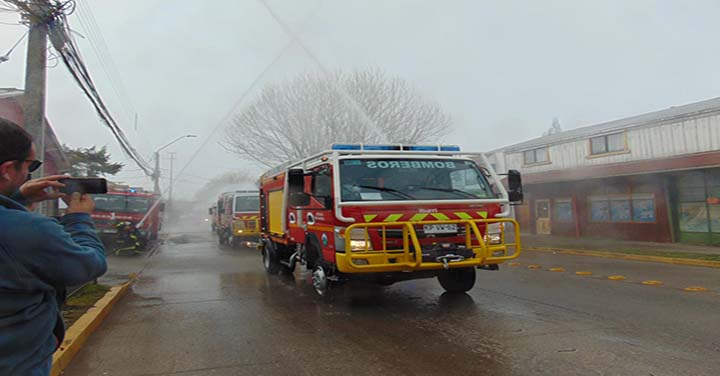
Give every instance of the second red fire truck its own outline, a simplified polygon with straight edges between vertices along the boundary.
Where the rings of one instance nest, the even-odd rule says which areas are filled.
[[[442,287],[449,292],[466,292],[474,286],[476,268],[495,270],[500,263],[518,257],[520,253],[519,224],[509,216],[512,204],[522,200],[522,190],[519,172],[510,171],[506,179],[507,190],[482,153],[464,153],[456,146],[336,144],[329,150],[299,161],[281,166],[264,174],[260,181],[260,211],[262,239],[260,245],[264,267],[268,273],[293,272],[298,263],[312,271],[313,288],[320,295],[327,295],[332,284],[357,279],[369,280],[385,285],[409,279],[437,277]]]
[[[119,190],[109,191],[105,194],[92,195],[95,202],[95,208],[91,215],[100,236],[106,239],[115,237],[119,231],[117,227],[119,222],[128,222],[138,228],[138,232],[143,241],[157,239],[158,233],[161,228],[161,217],[162,204],[157,202],[160,196],[138,189],[129,188]]]

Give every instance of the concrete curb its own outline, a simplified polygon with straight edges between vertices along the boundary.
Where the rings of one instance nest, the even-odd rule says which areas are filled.
[[[135,280],[134,276],[128,282],[113,287],[84,314],[67,330],[64,341],[59,349],[54,353],[51,372],[51,376],[59,376],[75,356],[82,348],[89,337],[101,324],[108,315],[117,301],[124,295]]]
[[[598,251],[580,250],[561,249],[542,247],[523,247],[523,250],[571,255],[591,256],[596,257],[640,261],[662,263],[670,264],[720,268],[720,261],[714,261],[693,259],[681,258],[676,258],[619,253]]]

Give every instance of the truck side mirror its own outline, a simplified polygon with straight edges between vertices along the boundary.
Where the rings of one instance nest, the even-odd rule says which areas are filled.
[[[163,202],[159,203],[159,210],[163,212],[165,211],[165,206],[167,205]]]
[[[310,204],[310,199],[311,199],[310,195],[304,192],[290,192],[288,198],[288,202],[289,206],[294,207],[299,207],[306,206]]]
[[[522,180],[520,172],[516,170],[508,170],[508,191],[509,201],[512,203],[522,203],[524,196],[522,186]]]

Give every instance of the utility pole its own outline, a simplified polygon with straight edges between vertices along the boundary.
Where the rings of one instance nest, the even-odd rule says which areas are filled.
[[[196,135],[188,134],[186,135],[180,136],[173,140],[167,144],[159,148],[154,152],[155,166],[153,174],[154,186],[154,194],[161,195],[159,183],[160,175],[160,151],[185,138],[192,138],[197,137]],[[170,191],[170,196],[171,198],[172,191]],[[172,187],[172,183],[170,186]]]
[[[173,187],[173,177],[174,161],[176,157],[176,153],[174,152],[169,152],[170,165],[169,178],[168,200],[168,207],[172,207]]]
[[[155,151],[154,153],[155,167],[153,172],[154,190],[154,194],[159,195],[161,194],[160,189],[159,183],[160,173],[160,156],[159,151]]]
[[[45,18],[39,19],[30,15],[25,15],[29,21],[28,41],[26,61],[25,84],[23,99],[24,122],[23,127],[34,139],[36,147],[37,159],[45,161],[45,129],[46,85],[47,72],[46,68],[47,60],[47,46],[48,26]],[[33,174],[34,178],[44,177],[44,164]],[[33,6],[38,13],[47,13],[47,9],[38,3]],[[38,207],[40,213],[47,213],[47,206],[45,202]]]

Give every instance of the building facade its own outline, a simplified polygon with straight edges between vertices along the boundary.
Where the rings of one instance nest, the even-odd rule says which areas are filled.
[[[47,119],[45,119],[45,149],[43,165],[45,175],[53,175],[67,172],[70,166],[63,152],[62,147]],[[22,90],[9,88],[0,88],[0,117],[11,121],[21,126],[24,124],[23,97],[24,92]],[[56,215],[58,211],[58,206],[56,202],[46,204],[43,211],[50,215]],[[39,147],[39,143],[35,140],[36,147]]]
[[[491,152],[488,156],[499,172],[514,168],[522,172],[527,201],[515,211],[526,232],[581,237],[607,237],[630,240],[665,242],[682,242],[720,245],[720,98],[708,100],[632,117],[549,135]]]

